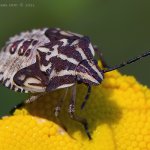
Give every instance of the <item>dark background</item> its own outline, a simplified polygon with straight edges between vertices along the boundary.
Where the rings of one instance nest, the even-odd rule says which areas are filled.
[[[22,0],[17,0],[19,1],[11,0],[0,0],[0,46],[2,47],[9,37],[22,31],[35,28],[46,27],[59,27],[65,30],[68,30],[82,34],[87,35],[91,38],[92,43],[96,44],[103,53],[104,56],[108,63],[112,66],[119,63],[142,53],[150,48],[150,1],[148,0],[90,0]],[[138,81],[145,85],[150,86],[150,78],[149,80],[150,73],[149,66],[150,62],[150,58],[145,58],[145,59],[134,64],[125,67],[119,70],[124,74],[134,75]],[[5,88],[0,85],[0,115],[6,114],[14,105],[27,98],[28,95],[20,93],[16,93]]]

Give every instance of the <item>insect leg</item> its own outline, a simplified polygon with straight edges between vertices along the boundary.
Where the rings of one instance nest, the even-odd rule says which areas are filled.
[[[92,86],[88,85],[88,89],[85,97],[84,100],[81,105],[81,109],[83,109],[87,101],[88,100],[91,93],[91,87]]]
[[[68,92],[68,88],[67,87],[63,96],[58,102],[58,103],[55,108],[54,113],[57,118],[61,110],[62,105],[66,97]]]
[[[44,93],[45,94],[42,93],[40,94],[31,96],[29,99],[25,100],[25,102],[23,103],[28,104],[33,102],[42,96],[46,94]]]
[[[104,68],[109,68],[109,66],[104,59],[103,56],[102,52],[99,51],[97,47],[98,46],[94,46],[94,50],[97,55],[98,55],[98,60],[99,58]]]
[[[28,99],[23,102],[20,103],[13,107],[9,112],[9,114],[13,114],[16,109],[20,109],[22,107],[26,104],[30,103],[34,101],[40,97],[44,95],[45,94],[38,94],[40,95],[32,96]]]
[[[71,98],[68,112],[70,115],[71,119],[75,120],[76,121],[81,123],[84,127],[86,133],[89,139],[91,139],[91,136],[88,129],[88,125],[87,120],[76,115],[75,114],[75,107],[76,93],[76,86],[73,86],[72,89],[72,94]]]

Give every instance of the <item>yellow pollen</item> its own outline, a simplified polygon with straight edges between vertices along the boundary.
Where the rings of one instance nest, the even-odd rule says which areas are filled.
[[[67,113],[71,90],[69,92],[63,106],[58,119],[55,118],[54,113],[54,109],[64,92],[64,90],[59,90],[50,93],[40,98],[36,101],[30,104],[25,105],[24,108],[16,110],[13,116],[5,117],[0,120],[0,150],[149,150],[150,148],[150,90],[145,86],[138,83],[134,77],[130,76],[122,75],[118,71],[114,71],[105,74],[105,77],[101,85],[93,87],[90,97],[84,109],[80,109],[81,104],[83,101],[87,90],[84,85],[78,85],[77,89],[76,108],[76,115],[86,118],[89,124],[89,130],[93,140],[89,140],[81,124],[71,119]]]

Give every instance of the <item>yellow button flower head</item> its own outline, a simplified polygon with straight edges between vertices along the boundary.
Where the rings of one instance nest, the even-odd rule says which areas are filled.
[[[89,125],[89,130],[93,140],[89,140],[81,124],[75,121],[71,120],[67,112],[70,95],[70,92],[66,99],[58,120],[54,116],[54,109],[57,103],[64,91],[62,90],[52,92],[40,98],[36,101],[30,104],[28,104],[20,110],[16,110],[13,116],[3,118],[0,122],[0,150],[149,150],[150,148],[150,90],[145,86],[140,85],[132,76],[124,76],[116,71],[113,71],[105,74],[105,78],[101,85],[93,88],[90,98],[83,110],[80,110],[80,106],[86,93],[86,89],[84,85],[79,85],[77,89],[77,99],[76,114],[85,118],[87,118]]]

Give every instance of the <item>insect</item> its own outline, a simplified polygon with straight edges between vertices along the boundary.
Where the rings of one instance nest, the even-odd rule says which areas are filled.
[[[89,97],[91,90],[92,86],[101,84],[104,78],[104,74],[111,71],[122,67],[138,60],[149,55],[150,51],[147,52],[135,58],[128,61],[122,63],[113,67],[108,67],[103,59],[101,54],[91,43],[88,37],[78,34],[67,31],[64,31],[58,28],[45,28],[33,30],[29,32],[24,32],[11,38],[2,49],[0,53],[0,83],[12,90],[19,92],[32,93],[40,93],[36,96],[32,96],[27,102],[32,101],[43,95],[41,94],[47,92],[63,88],[67,88],[64,97],[55,109],[55,116],[58,116],[61,108],[62,102],[67,94],[67,90],[69,87],[72,88],[72,95],[70,100],[69,109],[69,113],[71,118],[82,123],[90,140],[91,136],[88,130],[88,125],[86,119],[81,118],[75,115],[76,86],[76,84],[80,83],[84,83],[88,88],[87,93],[81,107],[83,109]],[[105,69],[99,68],[97,61],[94,58],[96,53],[99,53],[99,57]]]

